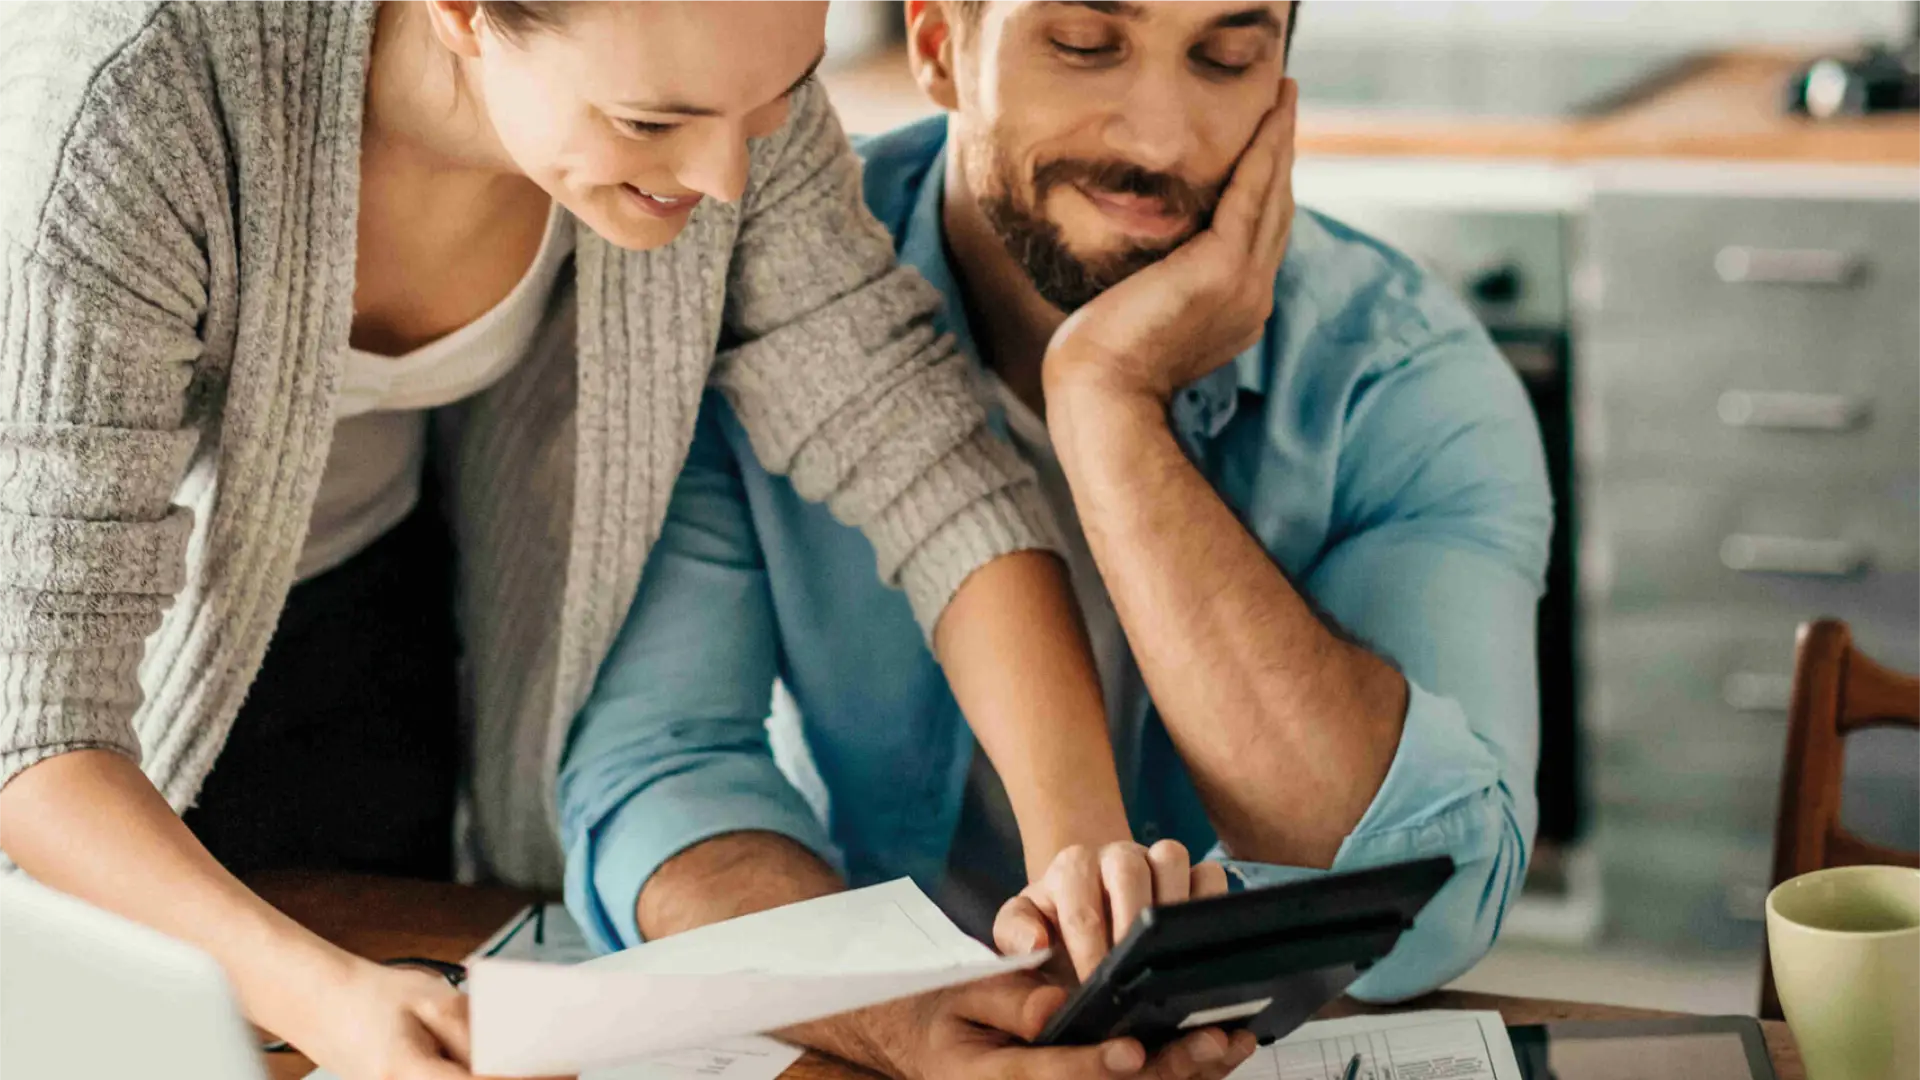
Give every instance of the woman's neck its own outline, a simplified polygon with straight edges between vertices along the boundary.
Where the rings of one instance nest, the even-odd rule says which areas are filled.
[[[443,48],[415,4],[388,0],[378,10],[369,70],[363,131],[363,152],[384,162],[436,175],[440,182],[466,182],[485,188],[508,176],[526,182],[497,137],[478,88],[472,84],[466,63]]]

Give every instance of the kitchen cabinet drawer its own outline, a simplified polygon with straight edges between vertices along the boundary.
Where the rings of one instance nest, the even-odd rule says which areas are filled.
[[[1704,608],[1644,615],[1592,617],[1585,624],[1584,696],[1590,787],[1602,823],[1684,823],[1684,827],[1764,840],[1773,834],[1784,761],[1795,626],[1788,617],[1742,617],[1738,612]],[[1920,741],[1912,732],[1875,730],[1848,739],[1842,802],[1843,820],[1869,839],[1908,850],[1920,842]],[[1860,624],[1854,627],[1860,647],[1889,666],[1920,670],[1920,636],[1911,625]]]
[[[1708,614],[1689,616],[1658,615],[1594,620],[1587,626],[1586,706],[1593,792],[1599,807],[1680,816],[1725,828],[1767,831],[1772,827],[1785,742],[1785,701],[1790,681],[1794,628],[1790,620],[1764,620],[1759,624]]]
[[[1703,327],[1749,344],[1772,343],[1816,356],[1861,353],[1884,354],[1891,345],[1914,355],[1915,296],[1920,294],[1920,202],[1645,195],[1602,192],[1595,197],[1587,225],[1588,252],[1582,321],[1606,332],[1629,330],[1644,340],[1659,340],[1678,328]]]
[[[1920,356],[1879,357],[1856,354],[1815,356],[1777,345],[1743,347],[1697,329],[1659,342],[1594,334],[1583,339],[1576,359],[1577,400],[1576,427],[1583,466],[1610,471],[1668,476],[1680,464],[1692,476],[1724,478],[1797,478],[1816,482],[1866,474],[1908,478],[1909,486],[1920,481],[1915,452],[1920,446]],[[1920,327],[1909,342],[1920,342]]]
[[[1676,722],[1708,714],[1733,721],[1748,716],[1771,722],[1784,716],[1797,623],[1784,616],[1753,618],[1714,608],[1680,612],[1594,617],[1583,626],[1586,703],[1595,737],[1655,735],[1668,732]]]
[[[1770,722],[1784,717],[1797,623],[1787,616],[1752,618],[1716,608],[1631,615],[1608,615],[1589,618],[1583,628],[1585,702],[1595,737],[1652,735],[1667,731],[1675,719],[1709,714],[1731,720],[1747,716]]]
[[[1591,790],[1600,813],[1626,812],[1666,820],[1682,820],[1726,830],[1769,833],[1776,822],[1787,725],[1780,719],[1723,718],[1716,711],[1695,715],[1669,715],[1664,733],[1596,737]]]
[[[1826,614],[1854,621],[1899,625],[1914,623],[1920,587],[1920,492],[1904,478],[1853,485],[1701,484],[1661,478],[1617,478],[1602,474],[1583,476],[1582,598],[1613,612],[1651,611],[1672,604],[1703,603],[1782,613],[1796,622]]]
[[[1625,737],[1669,731],[1677,718],[1707,716],[1720,720],[1768,725],[1785,720],[1798,620],[1783,613],[1753,613],[1732,609],[1698,607],[1631,615],[1597,614],[1586,619],[1582,627],[1584,703],[1594,738]],[[1889,625],[1857,621],[1851,626],[1858,646],[1879,661],[1899,670],[1920,670],[1920,632],[1909,618]]]
[[[1597,808],[1594,845],[1598,853],[1610,934],[1618,939],[1691,948],[1746,949],[1757,946],[1764,931],[1764,901],[1770,885],[1773,821],[1758,828],[1730,825],[1718,818],[1674,814],[1660,808],[1602,805]],[[1908,774],[1903,791],[1886,776],[1871,773],[1850,744],[1842,818],[1862,834],[1910,851],[1914,847],[1920,796]],[[1910,741],[1902,760],[1910,771],[1915,759]]]
[[[1910,729],[1874,728],[1856,732],[1846,740],[1840,820],[1860,837],[1897,850],[1920,851],[1920,735]]]
[[[1594,793],[1600,805],[1700,816],[1728,827],[1771,829],[1785,743],[1796,621],[1785,614],[1755,615],[1734,609],[1695,608],[1636,615],[1596,615],[1585,622],[1582,678]],[[1920,670],[1920,631],[1909,621],[1895,624],[1856,623],[1855,637],[1868,654],[1897,669]],[[1849,748],[1848,797],[1898,798],[1904,786],[1913,786],[1916,769],[1866,756],[1856,762]],[[1901,829],[1909,814],[1891,805],[1874,826]],[[1861,749],[1872,751],[1876,740],[1867,740]]]
[[[1683,821],[1638,820],[1602,813],[1596,835],[1610,934],[1616,938],[1691,949],[1750,950],[1758,946],[1764,934],[1764,903],[1771,866],[1771,838],[1767,835],[1698,828]]]

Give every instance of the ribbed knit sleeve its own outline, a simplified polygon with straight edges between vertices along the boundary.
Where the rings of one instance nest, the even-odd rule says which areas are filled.
[[[863,204],[859,164],[823,91],[812,84],[796,94],[788,123],[756,151],[728,282],[726,342],[714,378],[742,422],[763,465],[790,477],[801,496],[826,503],[838,519],[861,528],[876,550],[881,577],[904,590],[928,635],[962,580],[987,561],[1021,549],[1058,549],[1057,531],[1028,467],[986,427],[984,411],[971,390],[965,361],[933,326],[941,297],[915,271],[897,265],[891,239]]]
[[[140,758],[131,720],[143,697],[138,672],[144,644],[182,583],[193,515],[170,503],[198,439],[185,420],[208,293],[208,265],[194,206],[205,204],[182,175],[213,175],[180,130],[177,90],[200,77],[186,66],[165,70],[175,52],[154,39],[178,32],[162,5],[15,5],[0,24],[0,299],[0,785],[46,757],[83,747],[106,747]]]

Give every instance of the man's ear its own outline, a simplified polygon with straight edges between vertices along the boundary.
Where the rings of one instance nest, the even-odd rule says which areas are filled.
[[[470,0],[430,0],[422,5],[435,38],[447,49],[463,59],[477,59],[481,54],[479,37],[483,20],[478,5]]]
[[[950,112],[959,108],[953,71],[956,51],[950,12],[943,0],[906,0],[907,42],[909,65],[919,86],[932,101]]]

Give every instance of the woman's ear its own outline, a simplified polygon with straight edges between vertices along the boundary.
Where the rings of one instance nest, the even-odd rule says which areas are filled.
[[[959,108],[954,76],[955,45],[949,5],[941,0],[906,0],[908,57],[911,69],[919,86],[929,98],[944,109],[951,111]]]
[[[479,35],[484,18],[477,4],[469,0],[428,0],[420,6],[425,10],[428,22],[437,40],[447,49],[463,59],[477,59],[481,54]]]

